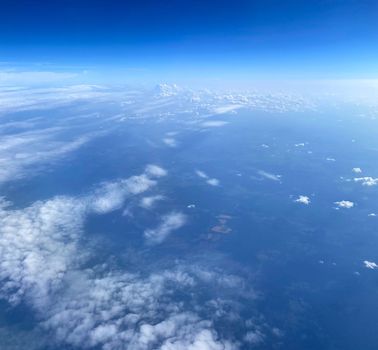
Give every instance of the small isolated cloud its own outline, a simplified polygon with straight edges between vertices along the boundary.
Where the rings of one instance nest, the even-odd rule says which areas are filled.
[[[206,179],[208,178],[207,174],[202,171],[198,170],[196,170],[196,174],[200,177]]]
[[[303,143],[297,143],[293,145],[296,147],[304,147],[305,145],[305,143],[301,142]]]
[[[358,167],[356,167],[351,170],[355,173],[362,173],[362,169]]]
[[[346,200],[341,200],[343,201],[337,201],[333,203],[335,204],[340,208],[344,208],[349,209],[354,207],[354,203],[350,201]]]
[[[206,183],[212,186],[218,186],[220,185],[220,181],[219,180],[215,178],[211,178],[204,172],[200,170],[196,170],[197,177],[198,176],[206,180]]]
[[[378,267],[378,265],[374,262],[368,261],[366,260],[363,262],[366,268],[373,269],[377,269]]]
[[[177,147],[177,141],[173,138],[171,137],[167,137],[162,139],[163,143],[170,147],[175,148],[173,147]]]
[[[311,203],[311,202],[309,197],[307,196],[301,195],[296,199],[293,201],[299,203],[303,204],[308,205]]]
[[[373,186],[378,185],[378,178],[368,177],[361,177],[359,178],[354,178],[354,181],[362,183],[363,186]]]
[[[162,217],[160,225],[153,229],[149,229],[144,232],[144,236],[149,244],[157,244],[163,242],[171,233],[173,231],[178,229],[184,225],[186,221],[186,216],[179,212],[172,212]]]
[[[206,182],[210,185],[213,186],[219,186],[220,183],[218,179],[212,178],[210,180],[209,178]]]
[[[259,173],[258,174],[265,178],[270,180],[280,182],[281,180],[282,175],[281,177],[281,175],[277,175],[261,170],[257,172]]]
[[[164,199],[165,197],[161,195],[157,195],[153,196],[143,197],[140,201],[140,206],[145,209],[149,209],[153,207],[156,202]]]
[[[147,166],[145,171],[147,175],[155,177],[162,177],[167,175],[167,171],[164,169],[156,165],[151,164]]]
[[[367,215],[370,217],[374,217],[378,216],[374,213],[371,213]]]
[[[201,126],[204,127],[221,127],[228,124],[228,122],[226,121],[216,120],[212,120],[214,121],[208,121],[201,123]]]
[[[337,160],[335,158],[331,157],[327,157],[326,160],[329,161],[334,162]]]

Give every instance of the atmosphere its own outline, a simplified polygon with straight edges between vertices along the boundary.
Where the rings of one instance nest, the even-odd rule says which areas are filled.
[[[10,69],[79,72],[85,71],[89,78],[121,82],[122,79],[138,77],[150,81],[175,77],[180,80],[211,79],[235,80],[264,79],[366,79],[378,78],[378,2],[374,0],[320,0],[316,1],[294,0],[283,1],[273,0],[262,0],[211,1],[207,0],[117,1],[92,0],[32,1],[23,0],[17,1],[3,0],[0,5],[0,32],[2,71]]]
[[[378,0],[132,0],[0,0],[0,350],[378,350]]]

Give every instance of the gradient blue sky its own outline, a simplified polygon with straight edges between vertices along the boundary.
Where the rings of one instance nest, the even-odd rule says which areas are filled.
[[[25,0],[1,0],[0,5],[0,70],[18,69],[23,70],[77,71],[108,78],[126,75],[131,77],[182,78],[204,77],[217,78],[256,79],[368,79],[378,78],[378,0],[289,0],[229,0],[162,0],[158,1],[66,0],[57,1]]]

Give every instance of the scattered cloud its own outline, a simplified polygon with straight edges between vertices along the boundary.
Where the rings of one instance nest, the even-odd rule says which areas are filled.
[[[356,182],[360,182],[363,186],[373,186],[378,185],[378,178],[368,177],[362,177],[358,178],[354,178],[355,183]]]
[[[196,170],[195,173],[201,178],[205,179],[207,184],[211,185],[212,186],[218,186],[220,185],[220,181],[219,180],[215,178],[211,178],[204,172],[200,170]]]
[[[186,216],[179,212],[172,212],[162,217],[161,222],[158,227],[153,229],[149,229],[144,232],[144,236],[149,244],[157,244],[162,242],[175,230],[179,229],[185,224],[186,220]]]
[[[366,268],[371,269],[377,269],[378,267],[378,265],[374,262],[368,261],[366,260],[363,262]]]
[[[308,205],[311,203],[310,198],[307,196],[301,195],[296,199],[294,200],[295,202],[303,204]]]
[[[354,203],[350,201],[346,200],[341,200],[343,201],[338,201],[333,203],[335,204],[340,208],[344,208],[349,209],[354,207]]]
[[[352,171],[355,173],[362,173],[362,169],[358,167],[354,167],[356,168],[352,168]]]
[[[143,208],[145,209],[149,209],[152,208],[157,201],[164,200],[165,198],[164,196],[160,195],[154,195],[156,196],[151,196],[143,197],[140,201],[139,205]]]
[[[146,174],[150,176],[157,177],[163,177],[167,175],[167,171],[164,169],[156,165],[151,164],[146,167]]]

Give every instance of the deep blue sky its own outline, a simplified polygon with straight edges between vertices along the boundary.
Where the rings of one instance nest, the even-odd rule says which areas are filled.
[[[108,72],[110,76],[118,71],[131,72],[136,75],[207,75],[215,77],[264,78],[378,78],[378,0],[298,0],[294,1],[274,0],[162,0],[158,1],[66,0],[1,0],[0,5],[0,59],[7,70],[10,66],[34,69],[65,70],[73,69]]]

